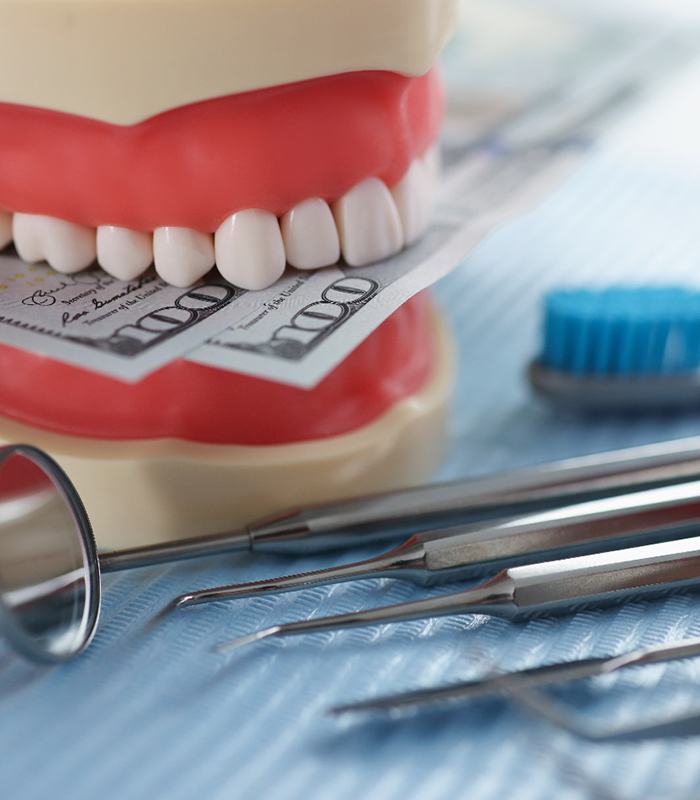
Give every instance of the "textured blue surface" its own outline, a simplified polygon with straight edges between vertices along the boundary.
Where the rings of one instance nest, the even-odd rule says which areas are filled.
[[[547,295],[544,302],[544,342],[541,354],[542,363],[548,367],[578,375],[607,375],[630,376],[648,374],[656,375],[688,372],[700,366],[700,293],[681,287],[660,286],[654,287],[613,286],[602,289],[575,288],[554,290]]]
[[[700,633],[700,598],[685,596],[521,624],[463,616],[271,642],[227,656],[210,654],[211,644],[277,621],[339,612],[418,597],[424,591],[399,582],[363,583],[190,610],[149,631],[145,622],[174,595],[189,588],[322,566],[326,559],[236,558],[107,578],[102,628],[89,652],[73,664],[49,670],[34,668],[0,652],[0,794],[1,798],[73,800],[163,798],[175,800],[271,797],[311,800],[434,798],[628,798],[687,797],[700,788],[700,742],[652,743],[630,746],[596,746],[578,741],[504,703],[484,703],[406,721],[340,725],[322,715],[334,703],[476,675],[494,665],[507,670],[556,659],[621,651],[630,647]],[[560,283],[696,281],[700,265],[697,229],[700,183],[693,175],[624,166],[599,154],[535,212],[495,233],[436,291],[459,342],[459,380],[451,426],[451,446],[441,477],[474,474],[582,453],[700,432],[700,414],[668,417],[576,417],[554,412],[533,399],[524,380],[524,367],[539,345],[539,306],[545,290]],[[700,662],[692,661],[605,679],[601,691],[567,690],[558,695],[597,720],[625,719],[634,714],[700,708]]]

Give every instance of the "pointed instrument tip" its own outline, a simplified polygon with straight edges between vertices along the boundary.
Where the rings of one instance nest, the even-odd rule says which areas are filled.
[[[174,600],[169,602],[159,611],[154,614],[146,623],[146,630],[150,632],[154,628],[156,627],[172,614],[172,612],[179,606],[177,605],[179,597]]]
[[[326,710],[327,716],[336,718],[351,715],[389,713],[393,715],[397,710],[402,710],[401,704],[397,704],[390,698],[379,698],[375,700],[361,701],[354,703],[345,704],[332,707]]]
[[[176,611],[194,604],[192,599],[194,595],[185,594],[175,598],[169,602],[148,621],[148,629],[155,627],[164,621]]]
[[[276,635],[282,630],[281,626],[274,626],[269,628],[260,630],[216,645],[212,648],[212,652],[217,653],[224,653],[244,647],[254,643]]]
[[[339,717],[356,712],[361,712],[363,709],[363,704],[347,704],[336,706],[326,709],[325,713],[327,716],[336,718]]]
[[[183,594],[175,598],[170,605],[171,610],[178,610],[192,607],[198,605],[223,600],[250,597],[262,592],[260,591],[252,591],[248,588],[256,585],[255,584],[243,584],[236,586],[227,586],[201,590]]]
[[[197,598],[197,593],[186,593],[188,594],[183,594],[173,599],[163,611],[167,613],[189,607],[196,604]]]

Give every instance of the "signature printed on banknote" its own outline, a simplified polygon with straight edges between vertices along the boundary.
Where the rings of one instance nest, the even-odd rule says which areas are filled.
[[[500,87],[503,63],[497,62],[488,81],[483,66],[477,96],[483,107],[485,81],[495,99],[484,116],[474,115],[474,82],[465,84],[462,76],[474,74],[468,63],[469,48],[455,46],[446,56],[447,72],[460,78],[453,87],[452,110],[443,139],[445,170],[440,197],[431,228],[421,240],[393,258],[360,269],[341,265],[314,272],[287,271],[275,285],[259,292],[243,292],[215,276],[188,290],[168,286],[153,273],[124,284],[95,269],[72,276],[59,275],[43,265],[29,266],[10,255],[0,256],[0,341],[127,381],[135,381],[179,358],[305,388],[313,388],[403,303],[453,270],[481,240],[503,223],[534,207],[582,160],[621,112],[634,105],[653,82],[695,58],[696,50],[673,36],[621,31],[602,37],[597,29],[576,24],[576,37],[538,69],[527,71],[543,79],[538,86],[513,90],[512,80]],[[544,58],[538,45],[531,54]]]
[[[72,275],[57,274],[44,265],[28,265],[13,257],[0,257],[0,337],[3,342],[20,346],[90,369],[127,380],[135,380],[186,352],[226,322],[222,314],[243,292],[222,281],[206,282],[189,289],[178,289],[168,285],[151,273],[129,282],[119,281],[96,269]]]

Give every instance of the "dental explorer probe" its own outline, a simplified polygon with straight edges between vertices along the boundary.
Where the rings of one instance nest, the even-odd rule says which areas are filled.
[[[663,539],[700,534],[700,480],[686,483],[595,500],[516,518],[450,528],[430,533],[415,534],[398,547],[371,559],[305,573],[191,592],[178,597],[165,609],[179,609],[203,603],[286,592],[347,581],[387,577],[427,585],[449,582],[480,574],[492,575],[501,568],[540,561],[646,544]]]
[[[16,650],[35,661],[59,663],[80,654],[92,642],[99,620],[101,601],[101,573],[167,563],[189,558],[226,554],[238,549],[273,549],[323,550],[384,540],[431,527],[436,519],[457,518],[462,521],[512,512],[520,505],[531,510],[559,506],[565,498],[590,499],[631,490],[671,484],[692,475],[700,476],[700,439],[694,438],[551,464],[505,475],[427,487],[288,513],[236,532],[115,552],[98,552],[86,510],[68,476],[46,453],[27,445],[0,446],[0,638],[6,637]]]
[[[584,607],[615,604],[631,598],[666,593],[683,589],[700,587],[700,536],[628,549],[510,568],[500,572],[493,578],[475,587],[441,596],[349,613],[276,625],[221,644],[214,650],[222,652],[269,638],[459,614],[481,614],[514,620],[533,616],[572,612]]]
[[[417,690],[346,704],[330,709],[329,713],[336,716],[348,713],[375,712],[396,713],[458,702],[503,695],[513,692],[539,689],[583,679],[611,674],[627,668],[667,662],[700,656],[700,638],[637,649],[624,654],[602,657],[594,657],[539,666],[438,687]]]

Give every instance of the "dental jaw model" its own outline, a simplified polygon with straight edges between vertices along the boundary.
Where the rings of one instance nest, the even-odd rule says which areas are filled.
[[[255,290],[274,284],[286,266],[312,270],[343,260],[354,267],[382,260],[414,242],[427,226],[436,180],[436,144],[442,112],[442,89],[433,65],[454,21],[455,0],[150,0],[51,0],[0,0],[0,26],[5,44],[0,55],[0,248],[13,240],[19,256],[30,263],[45,260],[56,270],[73,274],[97,262],[117,279],[132,280],[154,264],[162,279],[177,286],[190,286],[216,265],[223,277],[241,288]]]
[[[433,65],[455,19],[454,0],[123,0],[112,2],[0,0],[0,26],[6,37],[0,56],[0,247],[12,243],[24,261],[47,261],[56,270],[73,274],[97,262],[117,279],[133,280],[153,265],[163,280],[182,287],[196,282],[214,266],[232,283],[250,291],[270,286],[288,265],[309,271],[343,260],[352,267],[388,258],[416,240],[427,226],[435,184],[442,89]],[[439,462],[451,372],[448,341],[425,293],[406,303],[317,387],[309,391],[177,360],[137,384],[126,384],[0,344],[0,441],[32,443],[49,451],[66,470],[85,499],[100,546],[119,547],[227,530],[289,507],[415,484],[427,478]]]
[[[309,391],[178,360],[136,384],[127,384],[6,346],[0,346],[0,441],[34,444],[51,453],[69,474],[89,510],[97,541],[103,547],[124,547],[234,529],[257,518],[293,507],[422,483],[437,466],[442,455],[444,414],[453,374],[448,340],[424,293],[402,306],[317,387]]]

